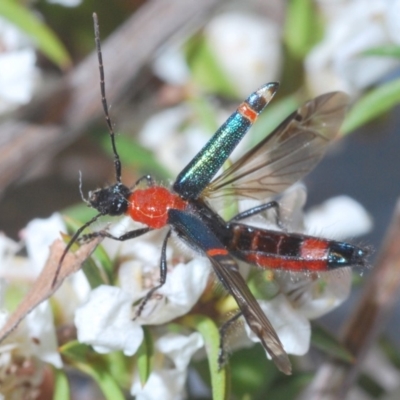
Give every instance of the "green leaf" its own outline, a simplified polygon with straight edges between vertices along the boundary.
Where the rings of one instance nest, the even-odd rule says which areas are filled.
[[[125,400],[124,393],[110,372],[106,361],[107,357],[103,357],[91,350],[92,349],[88,346],[75,341],[68,343],[60,348],[60,352],[68,359],[69,364],[84,373],[92,377],[96,382],[107,400]]]
[[[18,27],[22,31],[29,35],[30,38],[34,41],[37,48],[41,51],[52,61],[62,69],[69,67],[71,63],[71,61],[67,51],[61,42],[56,36],[54,32],[41,21],[35,14],[19,4],[15,1],[9,0],[0,0],[0,15]]]
[[[122,351],[114,351],[104,355],[107,360],[110,372],[120,387],[128,387],[131,385],[133,364],[135,357],[129,357],[124,355]]]
[[[154,346],[153,339],[148,328],[143,327],[144,335],[144,339],[137,352],[137,362],[139,375],[142,386],[145,385],[152,371],[154,359]]]
[[[109,284],[110,282],[102,276],[101,271],[97,266],[93,259],[91,257],[85,261],[82,267],[82,271],[83,271],[88,281],[91,288],[92,289],[94,289],[104,284]],[[97,250],[96,248],[95,253]],[[100,247],[99,245],[98,248]]]
[[[270,389],[276,380],[281,378],[282,374],[278,371],[273,362],[267,359],[266,353],[260,344],[256,344],[252,347],[238,350],[233,353],[230,358],[231,373],[232,379],[232,392],[240,398],[247,396],[252,399],[263,398],[262,394],[269,393]]]
[[[184,326],[189,327],[199,332],[202,336],[205,342],[205,347],[207,352],[209,368],[211,377],[212,395],[213,400],[225,400],[229,398],[229,383],[227,369],[226,367],[219,369],[218,363],[219,345],[220,337],[218,328],[212,319],[201,315],[190,315],[183,317],[180,321]]]
[[[400,103],[400,79],[396,79],[381,85],[375,89],[372,90],[359,99],[353,106],[347,115],[341,130],[342,134],[346,134],[382,115],[386,113],[396,105]]]
[[[354,357],[352,355],[335,337],[325,330],[320,326],[313,324],[312,334],[311,339],[312,345],[324,352],[340,360],[350,363],[354,361]]]
[[[53,400],[70,400],[70,389],[68,379],[64,371],[60,369],[53,368],[54,380],[54,391]]]
[[[392,45],[386,45],[388,46],[384,46],[374,47],[364,51],[360,54],[363,56],[376,56],[391,57],[400,58],[400,46]]]
[[[297,373],[289,377],[283,377],[280,382],[275,385],[272,389],[268,391],[268,398],[276,400],[281,400],[298,399],[299,395],[312,380],[316,373]]]
[[[61,212],[71,220],[71,225],[70,224],[69,228],[72,232],[79,228],[83,223],[89,220],[94,217],[98,213],[92,208],[88,207],[85,203],[82,202],[80,203],[66,208]],[[74,225],[72,221],[76,221]],[[64,221],[68,224],[70,222]],[[77,189],[78,191],[78,186]]]
[[[81,343],[76,340],[67,343],[61,346],[60,346],[59,350],[62,355],[76,361],[82,362],[86,362],[91,356],[91,354],[95,354],[91,348],[91,347],[85,344]]]
[[[310,0],[291,0],[288,4],[286,11],[286,18],[284,30],[284,37],[285,43],[290,54],[294,57],[300,59],[304,58],[310,50],[322,37],[322,24],[314,4],[314,1]]]
[[[224,96],[236,98],[238,94],[235,89],[233,83],[226,77],[226,73],[222,69],[218,63],[204,36],[198,35],[191,38],[186,45],[185,49],[187,62],[192,73],[193,78],[200,87],[213,93],[219,94]]]

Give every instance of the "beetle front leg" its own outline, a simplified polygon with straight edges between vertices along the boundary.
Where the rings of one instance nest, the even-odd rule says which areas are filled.
[[[126,233],[120,236],[115,236],[111,234],[105,230],[98,231],[83,235],[78,239],[79,243],[86,243],[98,237],[108,238],[119,241],[124,241],[138,237],[152,230],[151,228],[145,227],[147,228],[142,228],[133,230]]]

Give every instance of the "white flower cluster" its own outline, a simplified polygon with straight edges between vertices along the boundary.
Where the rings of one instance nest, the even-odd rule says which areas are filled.
[[[365,0],[335,1],[319,0],[319,4],[325,18],[325,37],[311,52],[307,57],[305,63],[308,84],[311,92],[315,95],[334,90],[342,90],[353,96],[358,95],[363,90],[382,79],[395,68],[399,68],[399,62],[396,58],[377,56],[368,56],[361,54],[367,50],[376,47],[400,44],[400,31],[398,21],[400,10],[400,0],[377,0],[373,1]]]

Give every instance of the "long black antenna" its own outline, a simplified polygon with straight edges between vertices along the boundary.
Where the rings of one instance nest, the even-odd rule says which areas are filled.
[[[100,78],[101,99],[105,116],[106,121],[109,129],[109,133],[111,140],[112,147],[114,155],[114,162],[117,182],[120,183],[121,181],[121,163],[120,158],[117,151],[115,140],[115,134],[113,129],[112,122],[109,115],[105,89],[104,68],[103,64],[101,47],[99,26],[97,14],[93,13],[94,28],[95,34],[95,41],[97,50]]]
[[[53,289],[57,281],[61,268],[63,262],[68,252],[74,243],[76,242],[83,230],[89,226],[99,218],[103,214],[99,213],[86,223],[77,230],[68,243],[61,256],[54,275],[52,283],[52,287]]]

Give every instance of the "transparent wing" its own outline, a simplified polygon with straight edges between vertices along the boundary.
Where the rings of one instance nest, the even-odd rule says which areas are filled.
[[[291,365],[288,357],[275,330],[261,308],[257,301],[253,296],[239,272],[236,264],[230,256],[220,256],[215,257],[209,256],[209,258],[216,274],[226,288],[235,299],[241,311],[243,316],[251,329],[259,338],[263,346],[273,360],[278,369],[288,375],[291,375]]]
[[[252,198],[261,200],[280,193],[310,171],[320,161],[330,140],[335,137],[343,121],[349,97],[343,92],[332,92],[320,96],[306,103],[291,115],[267,137],[238,160],[214,180],[210,184],[202,193],[202,197],[215,198],[232,195],[242,198]]]

